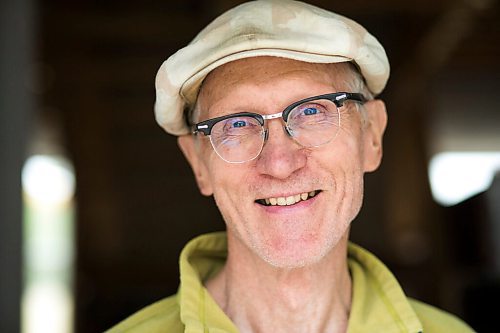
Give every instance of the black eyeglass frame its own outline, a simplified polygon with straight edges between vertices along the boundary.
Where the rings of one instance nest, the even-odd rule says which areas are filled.
[[[192,134],[196,135],[201,132],[206,136],[210,136],[213,126],[217,123],[226,119],[245,116],[251,117],[258,121],[262,127],[264,126],[265,120],[282,117],[284,122],[286,123],[290,112],[296,107],[301,104],[316,100],[323,99],[329,100],[335,104],[338,109],[343,106],[344,102],[350,100],[364,104],[367,100],[361,93],[337,92],[335,93],[330,93],[306,98],[293,103],[287,107],[281,112],[270,115],[262,115],[257,113],[245,112],[230,114],[205,120],[191,126]]]

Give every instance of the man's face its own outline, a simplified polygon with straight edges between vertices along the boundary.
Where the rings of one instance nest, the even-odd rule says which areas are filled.
[[[254,160],[240,164],[230,164],[219,158],[211,146],[208,138],[187,136],[179,138],[179,143],[191,164],[202,194],[213,195],[227,225],[230,253],[250,253],[277,267],[299,267],[316,262],[329,253],[340,240],[346,240],[350,223],[356,216],[361,206],[363,193],[363,173],[377,168],[381,154],[380,140],[385,126],[385,110],[381,101],[373,101],[366,104],[366,121],[352,103],[345,103],[341,110],[341,128],[336,138],[327,144],[316,148],[303,148],[285,133],[282,119],[267,120],[269,136],[260,155]],[[307,97],[347,90],[343,82],[347,71],[338,67],[347,65],[321,65],[270,57],[260,57],[241,60],[223,65],[215,70],[206,78],[199,96],[199,121],[228,114],[247,111],[263,114],[271,114],[279,112],[292,103]],[[263,204],[268,198],[271,202],[300,196],[300,201],[284,206]]]

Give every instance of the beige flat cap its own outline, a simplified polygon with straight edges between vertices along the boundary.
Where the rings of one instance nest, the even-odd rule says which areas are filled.
[[[183,135],[190,132],[184,117],[185,106],[192,106],[196,99],[201,83],[208,73],[219,66],[238,59],[261,56],[275,56],[313,63],[334,63],[351,61],[356,64],[364,78],[370,91],[376,95],[382,91],[388,79],[390,70],[388,59],[381,44],[359,24],[345,17],[299,1],[281,0],[260,0],[242,4],[222,14],[198,34],[189,45],[181,49],[167,59],[161,66],[156,77],[156,100],[154,109],[157,122],[169,133],[175,135]]]

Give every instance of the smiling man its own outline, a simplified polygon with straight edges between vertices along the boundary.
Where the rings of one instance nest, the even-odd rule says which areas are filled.
[[[241,5],[223,14],[203,30],[189,45],[170,57],[160,68],[156,82],[157,99],[155,109],[157,120],[166,131],[177,136],[179,145],[191,166],[201,193],[214,198],[227,226],[227,232],[200,236],[186,246],[180,257],[181,284],[177,294],[144,309],[113,328],[112,332],[459,332],[471,332],[466,324],[451,315],[406,297],[396,280],[383,264],[367,251],[348,242],[350,224],[362,206],[364,173],[378,169],[382,154],[382,138],[387,119],[384,102],[373,97],[383,90],[389,75],[389,64],[383,48],[363,27],[349,19],[300,2],[290,1],[256,1]]]

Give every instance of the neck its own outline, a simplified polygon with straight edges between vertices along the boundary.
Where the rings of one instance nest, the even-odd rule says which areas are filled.
[[[228,235],[229,255],[225,266],[215,278],[207,282],[206,286],[208,290],[222,309],[242,332],[270,332],[276,333],[283,332],[346,332],[351,302],[351,281],[347,265],[347,236],[343,237],[333,250],[318,262],[304,267],[290,269],[276,268],[257,257],[247,248],[243,249]]]

